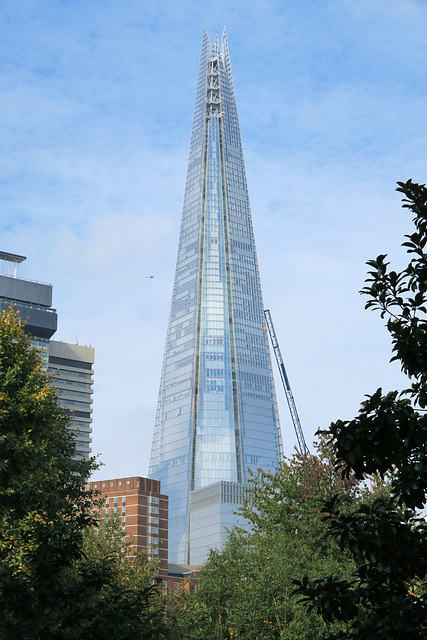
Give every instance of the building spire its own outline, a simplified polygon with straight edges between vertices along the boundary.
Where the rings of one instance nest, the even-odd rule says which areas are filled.
[[[225,28],[220,39],[217,35],[211,49],[208,33],[203,35],[177,261],[154,432],[149,477],[161,480],[162,492],[169,495],[170,562],[187,564],[203,562],[209,546],[220,547],[226,526],[230,526],[229,513],[239,507],[249,470],[273,470],[282,459],[278,434],[279,426],[268,339],[265,331],[264,312],[241,141]],[[208,533],[205,521],[208,506],[215,511],[214,533]]]

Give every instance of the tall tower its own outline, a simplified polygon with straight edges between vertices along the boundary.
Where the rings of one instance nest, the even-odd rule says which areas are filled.
[[[173,563],[196,564],[203,561],[210,546],[220,546],[224,540],[225,526],[235,523],[232,513],[241,500],[249,469],[275,469],[283,455],[271,364],[244,163],[226,34],[224,29],[220,43],[217,35],[212,47],[207,32],[203,35],[178,253],[150,462],[149,477],[161,480],[162,493],[169,495],[169,561]]]

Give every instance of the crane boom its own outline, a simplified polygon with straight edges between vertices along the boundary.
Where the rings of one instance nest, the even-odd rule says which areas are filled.
[[[274,327],[271,314],[269,308],[264,311],[267,326],[278,366],[290,412],[299,447],[300,453],[310,455],[309,449],[306,444],[303,432],[297,410],[284,364]]]

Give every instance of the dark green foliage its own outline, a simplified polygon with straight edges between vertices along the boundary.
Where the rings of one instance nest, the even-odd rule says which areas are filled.
[[[398,190],[405,195],[403,206],[414,213],[415,232],[403,244],[412,258],[403,272],[390,271],[384,254],[367,263],[372,268],[362,293],[370,298],[365,307],[380,310],[380,315],[387,318],[387,328],[392,337],[393,359],[400,361],[402,370],[409,378],[411,387],[400,393],[395,391],[384,394],[380,388],[364,402],[358,415],[353,421],[336,421],[323,434],[330,440],[344,477],[352,474],[359,479],[373,473],[389,478],[391,497],[368,501],[352,511],[344,510],[338,495],[325,503],[324,517],[332,534],[342,550],[349,553],[355,563],[351,579],[344,580],[338,575],[314,580],[307,577],[297,583],[297,591],[303,598],[309,611],[316,611],[328,622],[339,620],[351,621],[351,637],[357,640],[391,640],[427,638],[427,592],[425,586],[427,567],[427,525],[415,510],[423,508],[426,502],[427,482],[427,416],[424,412],[427,402],[427,322],[426,317],[427,255],[424,251],[427,241],[427,188],[409,181],[399,184]],[[330,632],[329,638],[348,638],[346,634]]]
[[[305,571],[318,578],[326,570],[351,574],[349,559],[327,533],[327,528],[322,519],[320,498],[332,496],[337,490],[349,506],[358,498],[359,490],[353,477],[344,478],[335,470],[331,460],[331,451],[320,438],[317,456],[303,457],[296,453],[289,463],[283,465],[274,473],[260,472],[252,478],[250,494],[241,510],[252,526],[252,533],[234,529],[223,552],[213,551],[201,573],[199,587],[195,594],[181,593],[169,611],[173,629],[173,638],[180,640],[272,640],[277,638],[307,640],[320,637],[326,626],[322,620],[313,616],[308,618],[302,605],[298,604],[292,596],[293,586],[292,579]],[[338,629],[346,628],[343,623],[336,623]]]
[[[333,437],[337,458],[343,462],[345,473],[353,472],[356,478],[361,479],[367,474],[379,473],[382,478],[388,473],[393,472],[392,492],[399,504],[414,508],[422,508],[425,501],[425,491],[427,487],[427,414],[421,414],[413,408],[409,399],[404,397],[396,391],[383,395],[379,388],[372,396],[367,397],[357,417],[352,421],[338,421],[330,426],[328,433]]]
[[[85,538],[92,533],[97,522],[91,514],[92,505],[97,500],[87,488],[87,478],[96,465],[95,461],[73,460],[75,445],[49,376],[44,369],[40,353],[31,347],[22,323],[12,309],[0,314],[0,640],[19,640],[66,639],[70,640],[159,638],[160,630],[154,622],[159,620],[159,612],[151,607],[154,590],[147,574],[140,580],[126,580],[115,550],[99,555],[91,553]]]

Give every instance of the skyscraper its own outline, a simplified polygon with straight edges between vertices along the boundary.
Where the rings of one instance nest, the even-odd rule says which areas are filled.
[[[203,561],[210,546],[219,546],[224,542],[225,526],[236,522],[232,512],[241,501],[249,469],[274,469],[282,458],[282,446],[267,335],[240,133],[226,35],[224,30],[220,42],[217,35],[212,47],[207,32],[203,35],[178,252],[150,464],[149,477],[161,480],[161,492],[169,496],[169,560],[174,563],[195,564]]]

